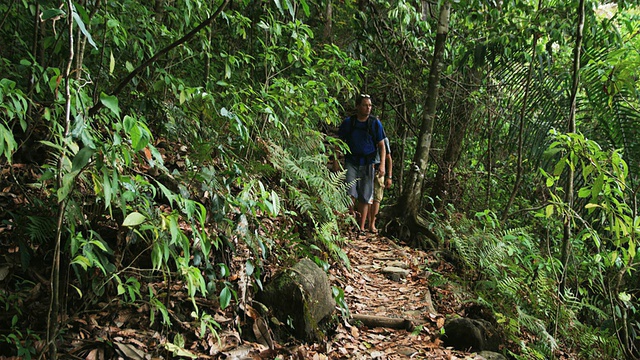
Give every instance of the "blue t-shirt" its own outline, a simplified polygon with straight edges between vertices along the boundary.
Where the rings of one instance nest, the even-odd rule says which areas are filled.
[[[378,151],[377,144],[386,137],[384,131],[383,127],[379,119],[372,117],[372,129],[373,139],[370,133],[370,129],[367,129],[368,121],[360,121],[354,116],[345,119],[340,126],[339,131],[340,138],[347,143],[350,149],[351,153],[346,155],[346,159],[353,163],[362,165],[366,163],[371,164],[375,160],[375,155]],[[354,125],[351,124],[351,121],[355,121]]]

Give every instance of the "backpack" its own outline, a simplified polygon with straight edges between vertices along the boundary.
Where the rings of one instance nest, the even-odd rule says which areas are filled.
[[[368,133],[375,145],[375,141],[374,139],[375,137],[374,124],[378,125],[378,122],[374,120],[378,119],[370,114],[367,119],[367,123],[366,127],[368,131]],[[356,115],[352,115],[349,119],[350,119],[350,129],[348,135],[349,139],[350,138],[355,128],[356,121],[358,121]]]
[[[366,128],[371,141],[373,142],[374,147],[376,147],[374,125],[379,126],[378,123],[377,118],[371,115],[369,115],[367,119],[367,123]],[[365,163],[370,163],[375,160],[377,154],[378,155],[377,151],[372,152],[374,153],[363,156],[361,155],[351,155],[355,157],[364,159]],[[356,115],[349,116],[350,122],[350,128],[346,138],[350,139],[353,132],[355,128],[356,121],[358,121]]]

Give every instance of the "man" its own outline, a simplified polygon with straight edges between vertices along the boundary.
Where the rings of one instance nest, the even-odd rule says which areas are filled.
[[[350,153],[345,155],[345,166],[347,170],[346,181],[352,185],[348,191],[357,207],[357,211],[359,215],[358,222],[360,233],[364,231],[370,205],[373,199],[373,182],[375,171],[373,165],[377,152],[380,157],[380,164],[377,170],[377,174],[384,177],[386,166],[386,151],[384,143],[384,130],[379,119],[371,116],[372,103],[370,95],[360,94],[356,99],[356,115],[348,117],[341,124],[339,130],[339,137],[349,145]]]
[[[374,234],[378,232],[376,225],[376,218],[379,211],[380,205],[384,195],[384,190],[385,188],[389,189],[392,184],[392,164],[391,152],[388,138],[385,135],[384,141],[386,153],[386,171],[381,175],[376,175],[374,181],[374,188],[373,203],[369,212],[369,230]],[[377,155],[374,163],[375,170],[380,166],[381,160]]]

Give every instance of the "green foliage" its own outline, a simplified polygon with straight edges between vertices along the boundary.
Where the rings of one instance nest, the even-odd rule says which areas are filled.
[[[424,106],[425,54],[432,48],[435,8],[422,9],[409,2],[371,1],[361,8],[353,1],[334,6],[333,33],[323,36],[321,7],[308,1],[236,2],[198,34],[166,53],[161,52],[215,12],[217,2],[192,0],[155,8],[136,1],[74,3],[74,9],[59,8],[46,1],[34,6],[25,2],[0,3],[0,159],[10,164],[32,149],[32,144],[43,145],[42,177],[28,188],[42,191],[27,206],[9,214],[26,270],[32,258],[50,252],[54,232],[61,233],[64,253],[76,278],[71,280],[79,297],[110,295],[129,303],[149,301],[152,320],[160,312],[164,326],[172,323],[164,299],[144,281],[181,281],[194,306],[200,337],[219,328],[205,310],[196,307],[195,296],[218,297],[222,308],[230,309],[240,300],[232,278],[239,270],[223,259],[240,248],[248,250],[240,272],[261,288],[265,262],[306,254],[326,269],[332,259],[349,265],[340,234],[349,202],[343,182],[344,174],[328,172],[327,161],[344,144],[323,134],[340,121],[358,89],[376,95],[376,113],[382,117],[390,139],[400,145],[395,171],[408,168]],[[451,40],[448,45],[433,149],[445,148],[451,122],[459,115],[448,105],[462,103],[456,82],[466,83],[471,68],[481,76],[468,95],[470,128],[461,162],[458,211],[475,215],[478,223],[434,225],[434,232],[445,238],[449,235],[460,259],[478,279],[476,289],[498,309],[514,340],[522,327],[540,339],[522,352],[533,357],[547,356],[556,345],[546,332],[557,304],[552,294],[560,270],[557,258],[558,213],[570,214],[577,229],[584,228],[572,241],[574,289],[564,297],[568,308],[558,312],[562,324],[575,323],[577,313],[585,323],[613,319],[618,330],[627,318],[629,331],[621,335],[630,345],[638,328],[635,287],[638,222],[629,188],[637,171],[637,80],[637,21],[631,13],[597,23],[589,14],[578,116],[586,133],[605,148],[625,149],[609,154],[577,135],[557,138],[550,149],[562,158],[542,157],[549,144],[548,129],[564,126],[575,3],[509,2],[499,8],[491,2],[454,1]],[[505,202],[514,179],[516,132],[522,112],[526,131],[523,194],[514,207],[520,210],[549,196],[551,202],[530,227],[526,216],[502,225],[493,211]],[[563,167],[581,168],[578,207],[567,207],[559,190]],[[586,335],[574,347],[610,354],[613,350],[598,346],[613,337],[587,326],[578,328]],[[166,348],[178,356],[190,356],[184,338],[176,337]],[[539,175],[531,170],[542,164],[550,188],[533,191]],[[29,345],[30,333],[16,328],[9,342]],[[141,258],[147,260],[151,280],[131,272]],[[534,77],[527,99],[522,87],[531,63]],[[158,54],[135,78],[127,76]],[[571,329],[560,329],[559,335],[568,340]],[[67,65],[72,39],[75,58]],[[68,84],[71,98],[67,109],[65,88]],[[534,58],[531,40],[539,39]],[[58,229],[55,214],[64,220]],[[75,30],[67,33],[70,18]],[[502,309],[497,299],[509,302]],[[70,64],[71,77],[63,75]]]
[[[330,172],[327,166],[329,158],[325,155],[319,154],[311,155],[301,154],[302,148],[296,155],[274,144],[269,144],[270,160],[276,169],[281,171],[281,185],[287,194],[287,204],[294,206],[291,210],[301,217],[298,221],[306,226],[312,227],[314,231],[314,241],[321,245],[335,257],[348,266],[349,262],[347,256],[339,246],[341,240],[339,236],[339,219],[337,214],[344,213],[348,207],[350,202],[344,181],[344,172],[334,173]],[[313,143],[314,137],[320,137],[319,133],[308,131],[307,136],[309,149],[307,151],[311,153],[319,147],[309,146]]]
[[[351,317],[348,305],[345,299],[344,290],[340,288],[333,286],[332,287],[332,293],[337,305],[338,305],[338,309],[343,317],[343,318],[348,319]]]
[[[34,331],[28,327],[28,321],[23,313],[23,306],[27,292],[18,292],[14,294],[8,292],[3,289],[0,292],[0,306],[6,315],[14,314],[11,318],[10,328],[6,329],[7,333],[0,334],[0,345],[4,348],[7,346],[14,350],[16,355],[22,359],[31,359],[36,353],[36,343],[41,340],[39,335]],[[18,286],[32,285],[24,281]]]
[[[547,330],[547,324],[552,322],[551,316],[555,306],[555,291],[554,274],[557,269],[557,262],[550,262],[541,254],[530,233],[525,228],[502,230],[496,227],[495,214],[486,211],[477,214],[478,224],[471,234],[453,236],[451,244],[462,261],[476,279],[474,285],[479,301],[493,309],[508,338],[517,343],[524,349],[530,348],[543,354],[544,358],[551,356],[558,346],[557,341]],[[520,340],[523,329],[530,333],[535,334],[537,339],[534,343],[526,344]]]
[[[12,130],[17,125],[23,132],[27,130],[27,126],[26,115],[28,107],[28,99],[20,88],[16,88],[16,82],[9,79],[4,78],[0,80],[0,155],[6,158],[10,164],[12,161],[12,156],[18,145],[14,137]]]
[[[638,229],[638,216],[635,211],[635,193],[631,193],[627,185],[628,168],[619,151],[605,151],[595,141],[586,139],[582,134],[564,134],[552,133],[555,141],[550,145],[549,153],[557,157],[558,161],[551,172],[544,172],[553,202],[546,209],[545,213],[548,218],[557,214],[570,219],[572,228],[581,229],[572,240],[573,251],[586,265],[563,270],[573,277],[591,279],[585,286],[579,286],[575,291],[588,296],[606,315],[601,312],[595,312],[600,316],[605,316],[603,320],[621,324],[616,330],[622,351],[628,354],[632,352],[632,346],[635,331],[627,319],[637,319],[635,308],[629,302],[630,297],[623,289],[623,281],[634,281],[636,277]],[[581,209],[571,206],[564,201],[564,196],[557,184],[560,177],[566,167],[571,167],[582,181],[577,192]]]

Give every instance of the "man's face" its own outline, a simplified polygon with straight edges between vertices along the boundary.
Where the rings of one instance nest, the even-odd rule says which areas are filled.
[[[370,115],[372,108],[372,103],[370,98],[364,98],[357,107],[358,115],[362,116],[366,116]]]

